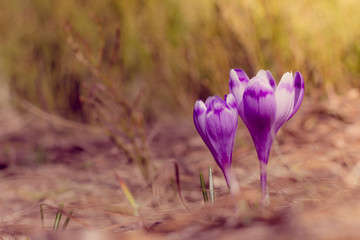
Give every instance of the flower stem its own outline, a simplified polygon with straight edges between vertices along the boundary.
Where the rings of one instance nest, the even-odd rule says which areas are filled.
[[[262,197],[261,200],[263,206],[269,205],[269,196],[267,186],[267,164],[262,161],[260,161],[260,181],[261,193]]]
[[[228,168],[224,170],[224,174],[227,185],[230,191],[231,195],[235,195],[239,193],[240,189],[239,183],[238,183],[236,179],[232,173],[231,169],[229,168]]]

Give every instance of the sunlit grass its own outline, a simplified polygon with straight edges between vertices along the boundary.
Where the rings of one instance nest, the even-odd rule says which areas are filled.
[[[113,82],[119,94],[132,100],[143,89],[141,103],[144,112],[148,115],[155,116],[161,108],[169,108],[186,109],[196,98],[200,98],[212,93],[226,93],[227,74],[230,68],[241,67],[251,75],[261,68],[272,69],[278,79],[283,71],[298,70],[302,72],[307,82],[308,89],[333,85],[337,88],[359,83],[355,80],[360,76],[360,44],[358,40],[360,29],[353,27],[353,23],[360,22],[360,17],[356,10],[360,5],[357,1],[274,1],[180,1],[131,1],[94,1],[83,3],[79,1],[67,1],[51,2],[39,0],[33,1],[0,1],[5,7],[0,10],[0,48],[5,75],[10,79],[10,83],[14,92],[42,107],[47,111],[82,120],[88,119],[90,110],[85,108],[79,100],[81,95],[96,83],[95,76],[77,61],[71,48],[66,41],[66,34],[63,30],[64,23],[68,22],[73,28],[73,36],[79,45],[80,50],[95,68]]]

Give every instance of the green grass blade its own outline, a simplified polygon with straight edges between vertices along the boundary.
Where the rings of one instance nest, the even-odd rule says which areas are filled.
[[[205,204],[208,200],[208,197],[205,184],[204,181],[204,179],[202,174],[200,171],[200,180],[202,189],[203,197]]]
[[[209,189],[210,203],[213,204],[214,204],[214,191],[213,178],[212,169],[210,165],[209,168]]]
[[[117,178],[119,184],[125,196],[133,208],[134,210],[134,214],[135,216],[139,216],[139,206],[132,194],[126,183],[120,176],[116,171],[115,174]]]
[[[66,230],[67,227],[70,221],[72,213],[73,213],[73,210],[71,210],[64,223],[62,229],[62,231]]]
[[[60,221],[62,216],[62,212],[64,204],[62,203],[61,203],[57,212],[54,223],[53,230],[53,231],[57,231],[59,227]]]

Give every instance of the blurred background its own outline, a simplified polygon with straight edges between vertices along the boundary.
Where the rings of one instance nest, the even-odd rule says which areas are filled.
[[[217,94],[222,95],[228,92],[228,75],[231,68],[243,68],[251,77],[260,69],[269,69],[278,81],[285,71],[301,71],[306,82],[306,93],[318,98],[326,97],[326,89],[333,89],[340,93],[351,86],[359,87],[360,65],[360,29],[356,23],[360,23],[359,4],[356,0],[283,1],[273,0],[264,1],[260,0],[206,0],[118,1],[114,0],[94,1],[71,0],[59,1],[33,0],[1,1],[0,18],[0,80],[7,83],[12,95],[25,100],[52,114],[56,114],[68,119],[83,122],[93,121],[99,114],[95,109],[99,105],[106,105],[111,109],[111,105],[126,101],[129,107],[138,109],[149,123],[164,114],[179,115],[191,112],[194,101],[199,98],[204,99],[209,95]],[[103,114],[108,114],[104,107]]]

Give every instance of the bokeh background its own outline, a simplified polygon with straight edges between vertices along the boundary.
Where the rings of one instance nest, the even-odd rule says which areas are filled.
[[[65,204],[64,215],[75,210],[68,229],[84,230],[106,229],[101,233],[135,231],[134,239],[161,239],[174,239],[178,236],[194,239],[222,238],[238,239],[239,233],[251,239],[344,239],[359,239],[358,231],[360,171],[359,153],[360,121],[357,117],[360,113],[360,2],[355,0],[195,0],[93,0],[0,0],[0,213],[0,237],[8,239],[41,239],[30,234],[35,230],[51,232],[53,220],[60,202]],[[273,148],[269,168],[269,186],[272,205],[263,211],[258,208],[258,165],[251,139],[244,125],[240,121],[234,151],[233,168],[243,192],[239,198],[229,198],[223,176],[193,126],[192,114],[195,101],[213,95],[227,95],[229,72],[233,68],[243,68],[250,78],[261,69],[269,69],[278,82],[285,71],[301,72],[305,80],[306,91],[303,104],[298,112],[280,131]],[[218,203],[209,217],[203,202],[198,179],[201,170],[206,178],[209,164],[213,165],[216,199]],[[40,223],[39,206],[44,206],[45,222]],[[132,192],[138,205],[130,202],[125,188]],[[184,196],[180,202],[178,191]]]
[[[203,99],[212,94],[226,94],[229,69],[237,67],[244,69],[251,77],[260,69],[270,69],[278,80],[285,71],[300,71],[306,80],[307,94],[325,97],[316,90],[330,87],[340,92],[350,86],[359,86],[360,64],[360,51],[359,4],[356,0],[335,1],[276,1],[245,1],[170,0],[158,1],[70,1],[21,0],[9,1],[1,0],[0,21],[1,81],[7,81],[12,93],[40,107],[48,112],[79,121],[90,121],[91,112],[82,96],[86,96],[97,87],[113,88],[115,94],[129,100],[129,105],[138,100],[142,112],[151,119],[166,111],[175,114],[187,112],[197,98]]]

